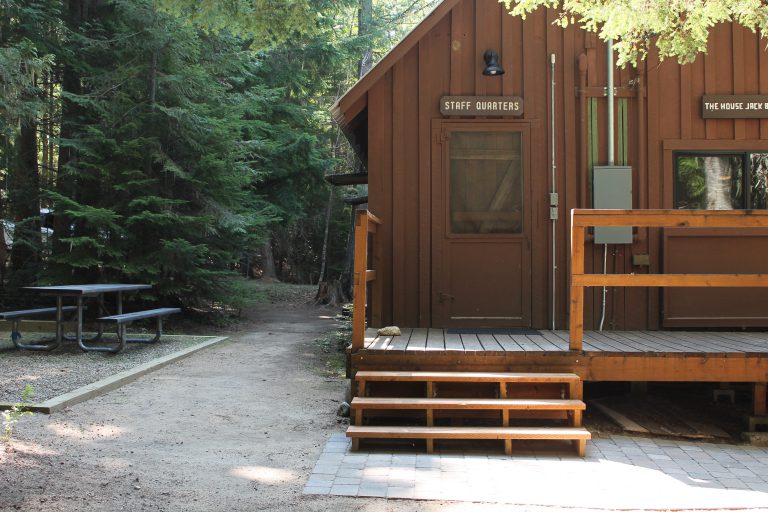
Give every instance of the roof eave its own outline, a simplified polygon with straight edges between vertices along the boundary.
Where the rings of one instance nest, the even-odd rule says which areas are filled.
[[[445,0],[439,4],[399,43],[386,54],[379,63],[374,66],[334,103],[330,110],[333,117],[342,127],[347,126],[367,107],[367,91],[392,68],[396,62],[405,56],[418,43],[420,39],[443,19],[461,0]]]

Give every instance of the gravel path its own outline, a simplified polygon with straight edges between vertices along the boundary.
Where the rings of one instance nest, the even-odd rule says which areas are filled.
[[[35,394],[34,402],[38,403],[63,394],[123,371],[202,342],[212,338],[200,336],[165,335],[155,344],[130,344],[123,352],[116,354],[89,352],[85,353],[73,342],[66,342],[59,348],[50,352],[39,352],[24,350],[17,350],[9,339],[9,335],[4,332],[0,344],[0,373],[3,382],[0,388],[0,402],[13,403],[20,401],[22,391],[28,383],[33,387]],[[46,338],[47,334],[30,333],[24,335],[24,342],[28,343],[32,340]]]

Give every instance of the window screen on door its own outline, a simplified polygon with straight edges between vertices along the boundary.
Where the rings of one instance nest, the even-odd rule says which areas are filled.
[[[450,220],[451,234],[513,234],[522,232],[523,222],[523,195],[522,134],[518,132],[485,132],[473,131],[461,132],[455,131],[450,134],[449,148],[450,162]]]

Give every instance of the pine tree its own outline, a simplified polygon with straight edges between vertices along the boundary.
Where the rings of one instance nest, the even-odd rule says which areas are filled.
[[[249,74],[249,57],[235,37],[207,36],[166,14],[157,12],[150,2],[120,1],[95,7],[87,24],[72,27],[79,60],[72,69],[81,76],[64,95],[73,106],[60,145],[70,156],[62,166],[58,189],[50,193],[57,214],[69,220],[55,231],[60,245],[70,250],[56,252],[48,279],[58,282],[66,280],[149,282],[155,285],[155,293],[180,303],[193,304],[226,298],[232,273],[228,271],[239,255],[259,241],[259,227],[271,219],[270,206],[247,192],[254,174],[246,162],[251,144],[241,138],[249,123],[243,116],[245,95],[233,91],[238,77]]]
[[[41,249],[38,150],[38,126],[46,105],[40,85],[52,62],[52,58],[46,53],[52,44],[50,36],[57,22],[58,2],[41,0],[28,2],[7,1],[0,4],[0,113],[0,167],[4,170],[6,197],[0,205],[8,230],[12,232],[12,240],[4,240],[4,244],[13,242],[10,256],[11,276],[10,283],[13,288],[34,283],[39,271]],[[5,265],[5,258],[0,265]]]

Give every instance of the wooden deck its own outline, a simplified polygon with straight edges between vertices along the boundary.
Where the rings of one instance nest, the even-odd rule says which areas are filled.
[[[584,336],[583,353],[646,354],[752,354],[768,356],[768,332],[735,332],[651,331],[585,331]],[[483,352],[487,353],[554,352],[570,353],[568,331],[551,331],[541,330],[539,334],[452,334],[443,329],[417,329],[404,328],[401,336],[377,336],[374,329],[366,330],[365,350],[377,352]]]
[[[541,331],[537,334],[499,334],[481,330],[468,334],[452,334],[450,330],[436,329],[402,329],[402,336],[378,337],[375,330],[367,329],[362,350],[351,350],[349,363],[351,374],[359,370],[387,371],[396,370],[404,371],[525,372],[568,372],[577,374],[583,381],[724,382],[762,383],[763,390],[768,379],[768,332],[619,331],[585,332],[582,350],[569,350],[569,331]]]

